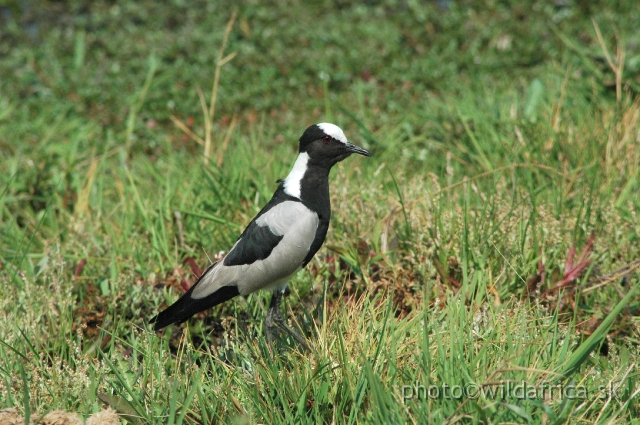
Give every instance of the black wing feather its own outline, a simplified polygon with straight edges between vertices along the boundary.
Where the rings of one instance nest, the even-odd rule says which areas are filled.
[[[154,330],[160,330],[174,323],[183,323],[194,315],[237,296],[239,293],[237,286],[224,286],[208,296],[200,299],[195,299],[191,297],[191,293],[201,280],[216,264],[211,264],[198,279],[180,299],[151,319],[149,323],[154,323]]]
[[[258,214],[244,230],[237,245],[230,251],[223,261],[224,266],[251,264],[256,261],[267,258],[284,236],[275,235],[267,226],[259,226],[256,222],[261,216],[268,213],[273,207],[282,202],[289,201],[293,201],[300,202],[300,200],[285,193],[283,184],[280,184],[270,201],[266,204]]]
[[[258,260],[262,260],[268,257],[284,236],[274,234],[268,226],[259,226],[254,220],[247,228],[236,245],[223,260],[224,266],[233,266],[251,264]]]

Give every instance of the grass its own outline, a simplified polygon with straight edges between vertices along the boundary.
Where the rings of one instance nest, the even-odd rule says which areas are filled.
[[[0,408],[14,407],[27,419],[58,409],[88,416],[110,405],[129,423],[534,423],[631,423],[638,415],[640,204],[640,40],[636,28],[640,7],[633,2],[580,2],[552,5],[545,2],[371,2],[363,6],[333,1],[315,5],[242,2],[222,55],[221,50],[232,8],[209,2],[37,3],[3,5],[0,56],[0,226]],[[341,126],[351,140],[373,151],[372,158],[349,158],[331,173],[333,218],[327,242],[310,265],[293,279],[285,303],[291,319],[306,333],[315,352],[304,354],[288,338],[269,348],[262,327],[269,294],[256,294],[229,302],[163,333],[153,333],[146,321],[193,282],[192,265],[202,267],[229,247],[293,165],[297,138],[307,125],[327,119]],[[211,93],[216,73],[219,77],[213,112]]]

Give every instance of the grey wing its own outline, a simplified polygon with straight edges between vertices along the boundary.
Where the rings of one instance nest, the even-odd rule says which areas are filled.
[[[256,260],[249,264],[226,265],[224,260],[217,263],[201,281],[191,294],[192,298],[203,298],[213,293],[223,286],[236,285],[240,294],[245,295],[260,289],[267,289],[284,282],[300,269],[307,255],[314,240],[319,223],[318,215],[297,201],[285,201],[273,207],[257,218],[254,223],[263,232],[267,230],[280,239],[266,258]],[[243,242],[241,237],[227,255],[234,255],[234,250]]]

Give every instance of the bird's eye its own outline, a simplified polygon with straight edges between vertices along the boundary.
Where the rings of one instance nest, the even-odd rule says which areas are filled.
[[[329,143],[331,141],[331,137],[329,136],[324,136],[323,138],[323,142],[325,143]]]

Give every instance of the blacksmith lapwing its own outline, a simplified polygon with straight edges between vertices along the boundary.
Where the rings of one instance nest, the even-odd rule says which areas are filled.
[[[273,291],[269,310],[265,320],[267,336],[271,342],[274,323],[286,331],[307,349],[306,341],[286,324],[279,311],[281,300],[289,279],[310,262],[323,243],[328,229],[331,214],[328,177],[331,167],[354,153],[370,156],[370,152],[349,142],[340,128],[332,123],[320,123],[308,127],[299,140],[299,155],[289,175],[281,181],[272,198],[249,224],[225,257],[219,261],[209,266],[184,295],[172,305],[151,319],[156,331],[174,323],[181,323],[196,314],[239,295],[246,295],[261,289]]]

